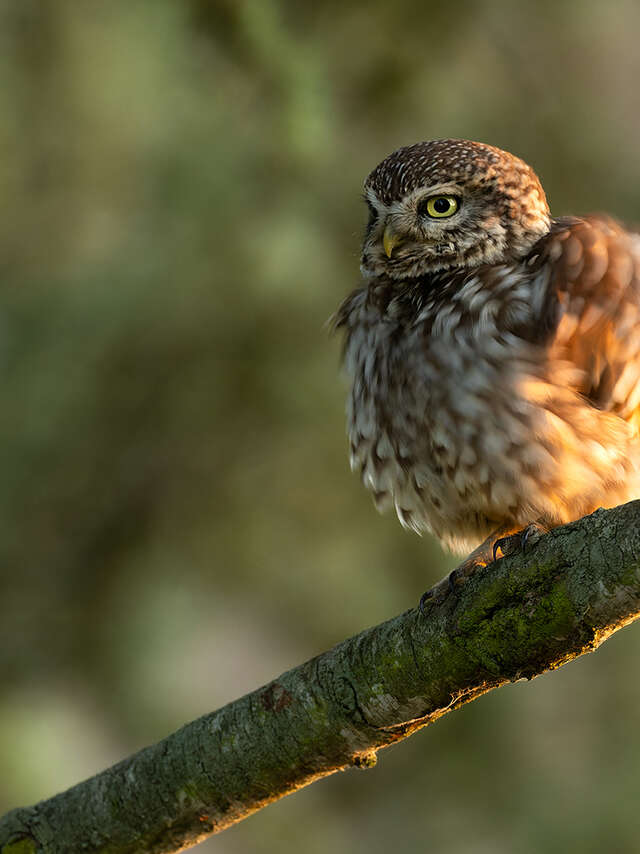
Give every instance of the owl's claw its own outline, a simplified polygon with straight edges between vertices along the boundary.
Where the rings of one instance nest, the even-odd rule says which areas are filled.
[[[426,610],[427,602],[432,599],[434,594],[431,589],[423,593],[420,599],[418,608],[422,616],[426,616]]]
[[[426,616],[427,603],[440,604],[464,582],[477,569],[497,560],[501,557],[505,557],[520,551],[526,551],[527,546],[537,542],[540,536],[549,530],[543,525],[537,521],[528,525],[522,530],[514,532],[513,527],[504,526],[496,531],[467,557],[461,564],[433,587],[422,595],[419,604],[419,611]]]
[[[526,545],[526,541],[523,530],[514,534],[502,537],[496,540],[493,546],[493,562],[503,557],[509,556],[520,550],[524,550]]]
[[[442,603],[450,594],[455,593],[457,587],[470,575],[479,567],[485,564],[479,563],[472,554],[467,560],[454,569],[438,583],[424,593],[421,598],[419,604],[419,610],[424,616],[426,613],[426,604],[432,600],[437,604]]]
[[[456,567],[440,582],[428,590],[421,596],[419,604],[419,609],[423,616],[426,615],[426,603],[433,599],[438,605],[450,594],[455,592],[455,583],[459,573]]]
[[[455,591],[455,581],[459,574],[459,568],[455,568],[447,575],[448,591],[450,593]]]
[[[501,557],[506,557],[521,551],[526,554],[527,544],[532,545],[544,534],[548,532],[548,528],[540,523],[535,522],[529,524],[522,530],[510,535],[502,537],[496,540],[493,546],[493,558],[494,562],[499,558],[498,551],[502,552]]]
[[[507,537],[503,537],[498,539],[494,542],[492,551],[493,559],[495,563],[498,558],[498,551],[502,549],[502,543],[508,539]]]

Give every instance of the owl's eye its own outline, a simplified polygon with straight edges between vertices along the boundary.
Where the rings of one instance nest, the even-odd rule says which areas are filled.
[[[419,215],[425,215],[431,218],[444,218],[452,216],[459,208],[459,201],[457,197],[449,195],[436,195],[423,200],[419,203],[417,210]]]

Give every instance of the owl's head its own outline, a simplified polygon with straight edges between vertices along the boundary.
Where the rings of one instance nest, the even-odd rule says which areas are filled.
[[[364,193],[370,215],[362,250],[361,269],[365,277],[384,275],[396,279],[405,279],[448,268],[493,264],[522,257],[550,229],[550,215],[544,191],[534,171],[519,158],[492,146],[464,140],[445,139],[423,142],[399,149],[383,160],[366,179]]]

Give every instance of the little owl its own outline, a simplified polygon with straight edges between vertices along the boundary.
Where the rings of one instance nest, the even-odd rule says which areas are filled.
[[[369,215],[361,256],[362,285],[341,304],[334,323],[345,332],[345,364],[352,381],[347,413],[352,462],[380,508],[394,507],[404,527],[433,533],[445,546],[462,553],[475,549],[448,581],[449,586],[495,557],[498,546],[505,552],[521,542],[521,531],[544,530],[582,517],[600,506],[611,507],[640,495],[640,238],[605,216],[552,219],[542,187],[534,171],[519,158],[484,143],[445,139],[419,143],[394,151],[371,172],[363,187]],[[446,593],[446,581],[433,590]]]

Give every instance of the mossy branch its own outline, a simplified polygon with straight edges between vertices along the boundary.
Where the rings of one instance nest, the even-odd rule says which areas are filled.
[[[250,694],[191,723],[169,737],[71,789],[34,806],[14,810],[0,820],[0,854],[95,852],[114,854],[175,851],[191,846],[308,783],[351,765],[366,767],[375,764],[376,752],[486,692],[511,681],[533,677],[594,649],[608,636],[640,615],[640,501],[608,511],[601,511],[542,537],[535,546],[477,572],[462,588],[439,605],[430,605],[426,617],[413,609],[344,642]]]

